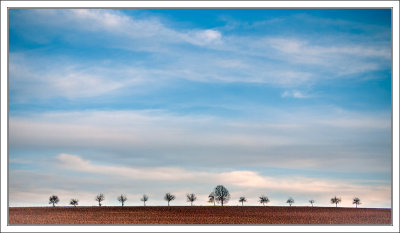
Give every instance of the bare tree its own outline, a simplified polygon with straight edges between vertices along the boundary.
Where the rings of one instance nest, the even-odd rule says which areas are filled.
[[[142,198],[140,200],[144,202],[144,206],[146,206],[145,204],[146,200],[147,202],[149,197],[145,194],[143,194]]]
[[[242,204],[243,207],[243,203],[246,202],[247,202],[247,199],[246,198],[242,196],[242,197],[239,198],[239,202],[241,202]]]
[[[213,192],[211,192],[209,196],[208,195],[209,201],[207,202],[214,203],[214,207],[215,205],[215,193]]]
[[[223,204],[228,202],[230,198],[230,195],[228,190],[222,185],[217,185],[214,191],[215,195],[215,199],[219,204],[220,202],[222,207],[223,205]]]
[[[259,197],[259,202],[265,206],[265,204],[269,202],[270,201],[268,197],[264,195],[263,195]]]
[[[294,202],[294,200],[291,196],[287,201],[287,203],[291,206]]]
[[[97,195],[95,199],[99,204],[99,206],[103,205],[100,203],[105,200],[105,198],[104,194],[101,193]]]
[[[191,202],[191,207],[193,204],[193,202],[197,200],[197,198],[195,194],[193,193],[191,194],[187,194],[187,201],[190,202]]]
[[[337,204],[341,202],[341,198],[339,198],[335,196],[334,198],[331,198],[331,202],[332,204],[336,204],[336,208],[337,206]]]
[[[309,200],[309,204],[310,202],[313,208],[313,204],[316,202],[313,200]]]
[[[56,205],[59,201],[59,200],[58,196],[54,195],[53,195],[49,197],[49,204],[53,204],[53,207],[55,207],[55,203]]]
[[[170,202],[171,201],[175,199],[175,196],[169,193],[166,193],[164,197],[164,198],[168,203],[168,207]]]
[[[117,197],[117,199],[120,203],[121,202],[123,208],[125,202],[127,201],[127,197],[125,195],[121,194],[121,195]]]
[[[77,199],[71,199],[70,204],[71,206],[72,204],[75,208],[77,204],[78,205],[79,200]]]
[[[353,204],[356,204],[356,209],[358,205],[363,204],[359,201],[361,200],[357,197],[356,196],[353,200]]]

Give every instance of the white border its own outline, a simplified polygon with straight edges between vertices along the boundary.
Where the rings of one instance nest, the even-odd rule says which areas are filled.
[[[399,65],[399,2],[395,1],[336,1],[332,2],[302,1],[271,2],[259,1],[237,1],[233,2],[225,1],[204,1],[198,2],[176,1],[160,1],[148,2],[142,1],[138,2],[116,1],[111,2],[87,1],[78,2],[76,1],[65,1],[61,2],[47,1],[1,1],[1,8],[1,124],[1,232],[70,232],[74,231],[93,232],[109,232],[113,231],[126,232],[138,231],[143,232],[208,232],[212,231],[231,232],[264,232],[268,231],[279,232],[337,232],[341,231],[354,232],[399,232]],[[248,7],[326,7],[393,7],[393,103],[393,164],[394,168],[393,173],[393,226],[290,226],[286,225],[280,226],[230,226],[151,226],[61,226],[7,226],[7,118],[7,104],[8,100],[7,79],[7,7],[115,7],[224,7],[235,7],[239,8]]]

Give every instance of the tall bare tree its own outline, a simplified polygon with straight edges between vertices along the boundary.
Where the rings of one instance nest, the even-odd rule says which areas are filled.
[[[353,200],[353,205],[354,203],[356,205],[356,209],[358,205],[363,204],[359,201],[361,200],[357,197],[356,196]]]
[[[294,202],[294,200],[291,196],[287,201],[287,203],[291,206]]]
[[[193,202],[197,200],[197,198],[195,194],[193,193],[191,194],[187,194],[187,201],[190,202],[191,202],[191,207],[193,204]]]
[[[310,202],[313,208],[313,204],[316,202],[313,200],[309,200],[309,204]]]
[[[127,201],[127,197],[125,195],[121,194],[121,195],[117,197],[117,199],[120,203],[121,202],[123,208],[125,202]]]
[[[214,207],[216,205],[215,201],[216,203],[215,198],[215,193],[213,192],[211,192],[209,196],[208,195],[209,201],[207,202],[214,203]]]
[[[145,194],[143,194],[142,198],[139,200],[143,201],[145,207],[147,205],[145,204],[147,200],[148,202],[149,197]]]
[[[168,203],[168,207],[170,202],[171,201],[175,199],[175,196],[170,193],[166,193],[164,197],[164,198]]]
[[[70,204],[71,206],[72,204],[75,208],[77,204],[78,205],[79,200],[77,199],[71,199]]]
[[[264,207],[266,203],[270,202],[269,198],[267,196],[263,195],[259,197],[259,201]]]
[[[242,204],[243,207],[243,203],[246,202],[247,202],[247,199],[246,198],[242,196],[242,197],[239,198],[239,202],[241,202]]]
[[[230,197],[229,191],[222,185],[217,185],[214,191],[215,195],[215,198],[218,203],[221,203],[221,207],[222,206],[229,201]]]
[[[103,205],[100,203],[105,200],[105,198],[104,194],[101,193],[97,195],[95,199],[99,204],[99,206]]]
[[[341,202],[341,198],[339,198],[335,196],[334,198],[331,198],[331,202],[332,204],[336,204],[336,208],[337,206],[337,204]]]
[[[53,205],[54,208],[56,203],[57,204],[59,201],[59,200],[58,196],[54,195],[53,195],[49,197],[49,204],[51,204]]]

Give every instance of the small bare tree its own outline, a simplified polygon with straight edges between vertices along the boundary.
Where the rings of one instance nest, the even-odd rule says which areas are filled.
[[[313,200],[309,200],[309,204],[310,202],[313,208],[313,204],[316,202]]]
[[[353,205],[354,203],[356,205],[356,209],[358,205],[363,204],[359,201],[361,200],[357,197],[356,196],[353,200]]]
[[[125,202],[127,201],[127,197],[125,195],[121,194],[121,195],[117,197],[117,199],[120,203],[121,202],[123,208]]]
[[[144,206],[146,206],[146,204],[145,204],[147,200],[148,202],[149,197],[145,194],[143,194],[142,198],[140,200],[144,202]]]
[[[79,200],[77,199],[71,199],[70,204],[71,206],[72,204],[75,208],[77,204],[78,205]]]
[[[168,203],[168,207],[170,202],[171,201],[175,199],[175,196],[169,193],[166,193],[164,197],[164,198]]]
[[[294,202],[294,200],[291,196],[287,201],[287,202],[289,205],[290,207]]]
[[[259,197],[259,201],[264,207],[266,203],[270,202],[269,198],[267,196],[263,195]]]
[[[221,207],[222,206],[229,201],[230,197],[229,191],[222,185],[217,185],[214,191],[215,195],[215,200],[219,203],[221,203]]]
[[[53,195],[49,197],[49,204],[51,204],[53,205],[54,208],[56,203],[57,204],[59,201],[59,200],[58,196],[54,195]]]
[[[195,194],[193,193],[191,194],[187,194],[187,201],[190,202],[191,202],[191,207],[193,204],[193,202],[197,200],[197,198]]]
[[[241,202],[242,204],[243,207],[243,203],[246,202],[247,202],[247,199],[246,198],[242,196],[242,197],[239,198],[239,202]]]
[[[336,204],[336,208],[337,206],[337,204],[341,202],[341,198],[339,198],[335,196],[334,198],[331,198],[331,202],[332,204]]]
[[[214,203],[214,207],[216,205],[215,202],[215,193],[213,192],[211,192],[209,196],[208,195],[209,201],[207,202]]]
[[[99,206],[103,205],[100,203],[105,200],[105,198],[104,194],[101,193],[97,195],[95,199],[99,204]]]

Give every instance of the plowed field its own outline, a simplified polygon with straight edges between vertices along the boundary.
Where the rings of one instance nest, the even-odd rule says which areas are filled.
[[[12,224],[391,224],[391,209],[351,208],[319,207],[256,207],[252,206],[238,207],[224,206],[226,207],[214,206],[201,207],[199,206],[175,206],[171,207],[13,207],[9,208],[9,223]]]

